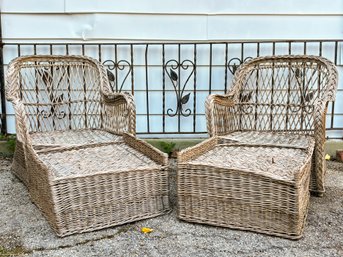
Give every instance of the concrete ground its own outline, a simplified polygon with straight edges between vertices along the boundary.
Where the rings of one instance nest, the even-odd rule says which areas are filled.
[[[0,256],[61,256],[65,257],[112,256],[264,256],[312,256],[343,256],[343,164],[335,162],[329,162],[326,182],[327,184],[325,197],[320,198],[312,197],[309,212],[304,238],[298,241],[293,241],[285,239],[248,232],[187,223],[177,220],[175,211],[163,216],[130,224],[88,233],[59,238],[55,235],[44,218],[38,210],[30,201],[27,191],[21,182],[9,172],[11,159],[0,158]],[[175,161],[171,161],[173,186],[171,192],[172,200],[175,206]],[[149,234],[144,234],[139,231],[143,227],[148,227],[155,230]]]

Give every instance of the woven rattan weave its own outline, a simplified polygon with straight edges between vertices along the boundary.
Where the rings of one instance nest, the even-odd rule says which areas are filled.
[[[316,56],[275,56],[254,58],[241,65],[235,74],[233,84],[229,92],[224,95],[210,95],[206,101],[206,108],[207,128],[210,135],[225,135],[237,131],[281,131],[285,133],[297,133],[315,136],[315,145],[313,157],[313,165],[311,175],[311,191],[318,195],[322,195],[324,191],[324,178],[326,169],[324,155],[325,131],[326,112],[329,101],[334,101],[337,87],[338,75],[336,68],[331,62],[324,58]]]
[[[41,210],[57,234],[61,236],[93,230],[155,216],[164,213],[169,209],[168,198],[168,176],[166,171],[167,155],[131,135],[135,133],[135,106],[133,98],[130,93],[113,93],[109,85],[105,68],[97,61],[84,56],[23,56],[12,61],[8,66],[6,96],[13,103],[16,119],[17,142],[12,169],[28,188],[32,200]]]
[[[293,239],[297,239],[302,236],[308,208],[311,160],[314,144],[314,140],[310,138],[304,138],[308,146],[288,146],[283,143],[279,145],[270,143],[266,145],[257,143],[244,144],[235,142],[231,139],[220,137],[213,137],[196,146],[187,149],[179,153],[177,190],[178,198],[178,217],[186,221],[213,225],[258,232]]]

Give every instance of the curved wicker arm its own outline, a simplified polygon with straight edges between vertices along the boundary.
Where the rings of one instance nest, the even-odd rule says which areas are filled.
[[[17,100],[12,101],[13,106],[15,111],[16,117],[16,139],[21,142],[31,145],[31,140],[29,136],[29,130],[27,126],[27,119],[26,114],[23,103],[19,100],[15,99]]]
[[[6,75],[6,99],[11,102],[12,102],[16,117],[16,140],[23,144],[27,144],[31,145],[31,141],[29,135],[29,131],[27,119],[27,115],[23,104],[20,99],[19,80],[20,58],[16,58],[9,63],[8,68]],[[20,57],[23,58],[25,57]]]
[[[207,130],[210,136],[221,135],[226,134],[233,131],[238,129],[237,125],[237,121],[235,113],[236,113],[236,109],[235,102],[232,94],[227,94],[225,95],[209,95],[206,100],[205,105],[205,111],[207,126]]]
[[[318,101],[316,105],[313,113],[314,127],[314,131],[315,145],[313,154],[314,156],[313,161],[314,159],[314,165],[311,178],[311,188],[315,188],[315,192],[320,195],[325,191],[324,184],[324,179],[326,170],[325,165],[326,165],[325,156],[325,148],[326,120],[326,114],[328,103],[324,101]]]
[[[133,148],[139,151],[147,156],[156,162],[161,165],[167,165],[168,163],[168,155],[140,139],[139,139],[133,135],[128,133],[123,133],[123,137],[125,142]]]
[[[127,132],[131,134],[135,134],[136,128],[136,110],[134,98],[131,94],[127,92],[121,93],[109,93],[103,96],[103,127],[107,130],[113,133],[120,134]]]

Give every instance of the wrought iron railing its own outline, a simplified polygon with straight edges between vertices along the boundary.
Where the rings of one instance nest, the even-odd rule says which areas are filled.
[[[343,46],[343,40],[285,40],[283,41],[249,41],[239,42],[235,41],[219,42],[177,42],[155,43],[6,43],[2,45],[3,54],[4,72],[9,61],[18,56],[32,54],[55,54],[70,55],[79,54],[92,56],[102,62],[107,68],[109,80],[114,91],[131,91],[135,96],[137,107],[137,134],[153,135],[162,134],[190,134],[199,136],[206,133],[204,110],[204,102],[207,95],[213,93],[225,93],[229,88],[233,75],[240,64],[246,60],[256,56],[286,54],[309,54],[323,56],[331,60],[341,69],[343,61],[341,50]],[[342,139],[343,127],[343,85],[338,88],[337,101],[330,104],[328,113],[327,126],[329,136]],[[6,114],[5,105],[2,104],[2,131],[6,125]],[[2,82],[1,100],[4,104],[4,87]],[[13,116],[11,112],[7,112],[8,117]],[[338,104],[339,108],[335,108]]]

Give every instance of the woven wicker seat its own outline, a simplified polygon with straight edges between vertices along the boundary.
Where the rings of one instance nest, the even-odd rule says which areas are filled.
[[[324,155],[326,109],[329,101],[334,101],[337,87],[338,75],[336,68],[331,62],[324,58],[315,56],[273,56],[271,57],[260,57],[252,59],[241,65],[235,74],[233,84],[230,91],[224,95],[210,95],[206,101],[206,110],[207,128],[210,136],[219,135],[228,135],[234,133],[236,140],[243,142],[250,142],[248,131],[281,132],[287,134],[301,134],[307,136],[314,137],[315,143],[310,190],[317,195],[321,195],[325,192],[324,181],[326,166]],[[254,134],[262,143],[268,143],[269,138],[268,134]],[[298,145],[295,139],[291,144]]]
[[[130,93],[113,93],[110,87],[105,69],[98,61],[84,56],[23,56],[12,61],[8,66],[6,96],[13,104],[16,116],[17,141],[12,170],[27,187],[31,198],[43,213],[56,233],[61,236],[99,229],[159,215],[169,210],[168,193],[167,155],[135,137],[135,106],[133,98]]]
[[[283,143],[288,139],[286,134],[282,144],[277,144],[270,143],[266,145],[255,142],[255,144],[243,144],[224,137],[213,137],[196,146],[182,151],[178,156],[178,216],[181,220],[251,231],[293,239],[302,237],[308,209],[311,160],[314,144],[314,140],[310,138],[305,138],[307,145],[303,146],[290,146]]]

